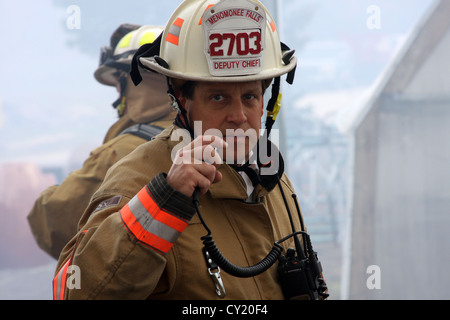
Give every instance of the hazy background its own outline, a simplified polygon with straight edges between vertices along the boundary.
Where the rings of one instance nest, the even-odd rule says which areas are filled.
[[[117,97],[116,89],[98,84],[92,75],[98,65],[100,46],[108,45],[111,33],[122,22],[164,25],[180,1],[171,0],[157,1],[147,0],[111,1],[1,0],[0,5],[0,64],[1,68],[0,93],[0,299],[51,299],[51,283],[55,262],[38,248],[31,235],[26,219],[35,199],[46,187],[62,181],[69,172],[80,167],[91,150],[100,144],[108,128],[117,118],[111,104]],[[346,222],[348,206],[348,131],[352,118],[352,110],[366,98],[376,80],[390,63],[417,23],[433,2],[429,0],[304,0],[265,1],[266,5],[275,13],[283,42],[296,49],[299,64],[293,86],[284,85],[282,114],[278,124],[284,124],[282,146],[291,179],[297,190],[315,247],[319,254],[334,299],[340,299],[342,287],[342,229]]]

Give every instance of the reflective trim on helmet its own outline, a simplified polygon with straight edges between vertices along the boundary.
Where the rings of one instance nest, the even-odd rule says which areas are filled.
[[[166,38],[166,41],[178,46],[179,42],[179,38],[181,30],[184,20],[180,18],[177,18],[173,24],[171,25]]]
[[[276,32],[276,26],[274,22],[270,16],[268,14],[267,19],[269,24],[271,28],[272,32]]]
[[[140,46],[147,43],[153,43],[157,37],[159,35],[154,32],[147,32],[143,34],[143,35],[139,41],[138,45]],[[137,52],[137,49],[136,50]]]
[[[117,46],[117,48],[122,48],[129,47],[130,45],[131,39],[133,35],[137,31],[132,31],[123,37],[120,41]]]

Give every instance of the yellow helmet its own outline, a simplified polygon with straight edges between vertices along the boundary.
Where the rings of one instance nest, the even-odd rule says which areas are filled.
[[[297,62],[292,50],[282,45],[273,18],[261,2],[256,0],[185,0],[173,13],[165,29],[161,39],[159,56],[149,57],[142,56],[138,59],[142,66],[167,76],[173,79],[199,81],[247,81],[271,79],[290,72],[294,70]]]
[[[163,27],[159,26],[153,26],[149,25],[143,26],[128,24],[122,24],[113,34],[111,37],[111,46],[102,48],[99,66],[94,73],[96,80],[103,84],[111,86],[116,86],[119,82],[118,72],[122,72],[126,74],[130,71],[130,67],[132,58],[135,53],[141,45],[154,42],[155,40],[163,30]]]

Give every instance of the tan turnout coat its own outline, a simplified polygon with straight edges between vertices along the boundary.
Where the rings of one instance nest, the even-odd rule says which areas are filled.
[[[119,134],[125,129],[137,123],[124,114],[108,131],[104,139],[104,144],[92,151],[84,162],[82,168],[71,172],[61,184],[52,186],[46,189],[40,194],[27,218],[34,237],[40,248],[56,259],[58,259],[62,249],[77,232],[79,219],[89,203],[91,197],[101,184],[108,170],[112,165],[146,141],[142,138],[131,134]],[[169,126],[173,121],[168,119],[148,123],[165,128]]]
[[[179,236],[168,253],[164,254],[144,245],[131,234],[121,218],[119,211],[145,186],[159,173],[167,173],[172,163],[171,151],[180,141],[172,141],[171,134],[177,127],[169,127],[155,139],[142,145],[114,165],[108,172],[103,184],[94,195],[84,215],[82,228],[64,249],[58,262],[54,286],[58,295],[67,299],[218,299],[213,282],[208,271],[202,251],[203,244],[200,238],[207,233],[197,214],[193,215],[186,228]],[[248,203],[245,183],[241,176],[228,165],[224,164],[219,167],[223,177],[222,181],[211,186],[208,192],[200,198],[201,212],[219,249],[228,260],[238,266],[254,265],[265,257],[272,248],[274,243],[292,232],[285,206],[278,186],[269,192],[260,185],[256,186],[252,202]],[[222,271],[221,275],[226,292],[225,299],[284,299],[277,278],[276,264],[267,271],[255,277],[247,278],[234,277]],[[287,177],[283,174],[281,181],[297,230],[301,230],[299,219],[292,196],[294,191]],[[68,288],[63,282],[65,274],[60,272],[70,264],[77,266],[79,271],[79,287]],[[294,247],[291,239],[283,243],[283,247]]]

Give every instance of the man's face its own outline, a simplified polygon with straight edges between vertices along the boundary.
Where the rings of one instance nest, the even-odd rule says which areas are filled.
[[[261,118],[263,114],[263,93],[261,81],[254,81],[250,82],[233,83],[221,82],[197,82],[195,86],[193,97],[190,99],[181,97],[180,100],[187,112],[191,126],[196,129],[195,122],[201,121],[201,132],[195,132],[196,135],[202,135],[213,129],[220,131],[223,138],[228,144],[229,148],[234,147],[233,153],[234,157],[233,162],[240,163],[248,158],[249,153],[256,143],[255,139],[258,139],[261,126]],[[227,156],[226,163],[230,162]],[[229,155],[230,150],[227,150],[227,155]]]

